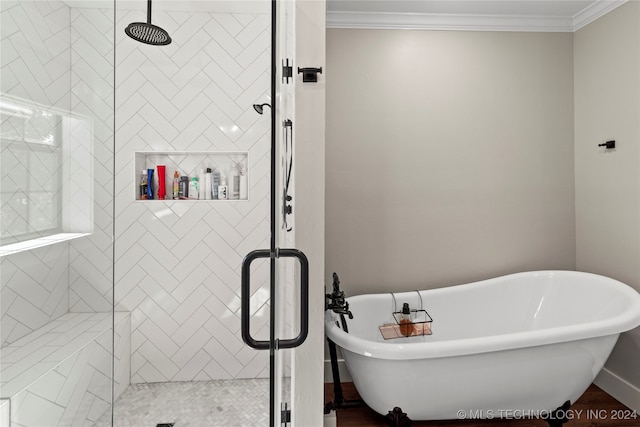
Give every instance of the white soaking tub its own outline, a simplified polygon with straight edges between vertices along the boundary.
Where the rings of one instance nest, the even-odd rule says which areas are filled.
[[[325,326],[327,337],[340,347],[356,388],[364,401],[377,412],[384,414],[399,406],[412,420],[429,420],[470,418],[505,418],[543,415],[558,408],[566,401],[575,402],[592,382],[601,369],[621,333],[640,325],[640,294],[630,287],[613,279],[588,273],[568,271],[538,271],[519,273],[464,285],[421,291],[354,296],[347,299],[354,319],[347,319],[348,333],[342,330],[338,315],[331,311],[326,311]],[[379,325],[395,322],[392,313],[407,303],[413,309],[419,308],[421,300],[433,319],[431,335],[406,337],[384,340],[379,330]]]

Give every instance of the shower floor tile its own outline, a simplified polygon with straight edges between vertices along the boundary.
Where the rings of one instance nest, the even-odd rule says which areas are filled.
[[[269,379],[243,379],[241,380],[221,380],[194,382],[180,382],[133,384],[126,389],[114,404],[114,427],[155,427],[159,424],[174,423],[174,427],[198,427],[263,426],[269,424]],[[110,427],[110,412],[102,416],[95,427]]]

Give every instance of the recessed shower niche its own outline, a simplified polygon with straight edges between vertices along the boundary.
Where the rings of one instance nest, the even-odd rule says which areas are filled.
[[[191,151],[155,152],[135,152],[135,200],[142,201],[160,201],[164,200],[193,201],[221,201],[248,200],[248,152],[197,152]]]

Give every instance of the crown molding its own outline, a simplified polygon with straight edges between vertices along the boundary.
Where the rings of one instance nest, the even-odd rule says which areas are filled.
[[[576,15],[571,17],[528,16],[522,15],[483,15],[461,14],[436,14],[380,12],[327,11],[327,17],[326,24],[327,28],[380,29],[448,30],[467,31],[507,31],[530,32],[573,32],[611,11],[628,0],[600,0],[586,8]]]
[[[600,0],[584,9],[573,17],[573,27],[575,31],[585,26],[627,2],[629,0]]]
[[[534,16],[480,15],[444,14],[400,13],[368,12],[336,12],[328,11],[326,28],[391,29],[455,30],[478,31],[529,31],[568,32],[573,31],[573,25],[572,18],[554,18]]]

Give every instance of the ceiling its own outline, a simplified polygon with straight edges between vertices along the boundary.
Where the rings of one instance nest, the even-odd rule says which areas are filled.
[[[484,30],[523,31],[551,31],[572,32],[623,4],[627,0],[500,0],[496,1],[484,0],[327,0],[327,28],[388,28],[421,29]]]

